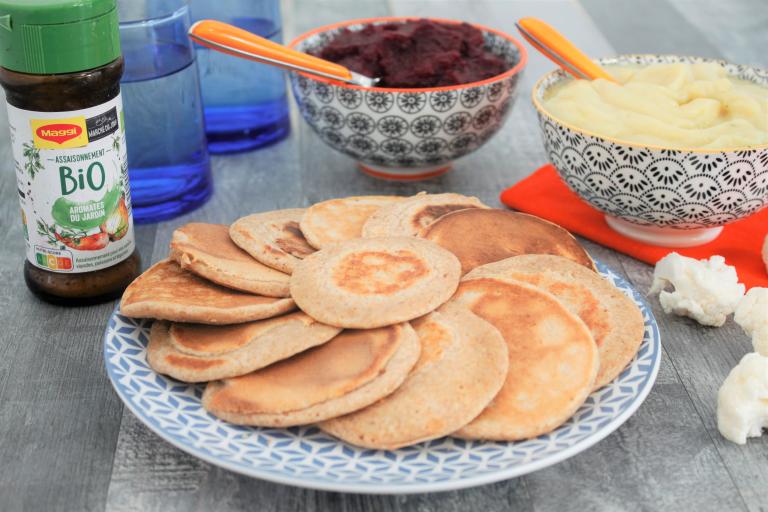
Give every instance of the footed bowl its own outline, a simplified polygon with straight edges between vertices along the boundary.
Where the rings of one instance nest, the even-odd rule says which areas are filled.
[[[367,174],[384,179],[415,180],[430,178],[447,172],[454,160],[475,151],[496,134],[508,115],[516,97],[518,81],[526,62],[527,54],[521,43],[507,34],[485,27],[472,24],[482,31],[486,49],[503,58],[508,64],[508,70],[501,74],[482,81],[453,86],[426,88],[365,88],[299,72],[291,73],[292,90],[302,116],[326,144],[358,161],[359,168]],[[414,20],[420,18],[398,17],[352,20],[315,29],[294,39],[289,46],[304,52],[318,51],[343,29],[359,30],[368,25]],[[462,22],[429,18],[433,21],[448,24]]]
[[[700,245],[717,238],[724,225],[749,216],[768,205],[768,145],[717,150],[689,148],[680,149],[645,145],[604,137],[569,124],[549,114],[541,103],[549,88],[571,77],[562,71],[556,70],[542,77],[533,88],[532,99],[536,109],[545,148],[551,161],[566,184],[586,202],[605,213],[606,222],[615,230],[631,238],[661,246],[680,247]],[[768,87],[768,70],[701,58],[664,55],[625,55],[597,61],[602,65],[641,65],[684,62],[716,62],[725,68],[730,76]]]

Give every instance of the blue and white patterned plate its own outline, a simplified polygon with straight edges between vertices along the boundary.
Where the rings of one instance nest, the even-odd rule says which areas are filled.
[[[337,440],[313,427],[301,427],[284,429],[243,427],[230,424],[207,413],[199,402],[204,386],[182,383],[156,373],[147,366],[145,354],[151,320],[129,319],[115,310],[104,336],[104,353],[107,372],[117,393],[129,409],[155,433],[178,448],[215,465],[253,477],[303,487],[344,492],[377,493],[408,493],[442,491],[469,487],[519,476],[554,464],[585,450],[611,433],[627,420],[645,399],[655,380],[660,363],[661,351],[659,330],[651,311],[639,293],[620,277],[598,262],[600,272],[637,303],[644,316],[645,332],[640,351],[627,369],[613,382],[594,392],[570,420],[549,434],[521,442],[478,442],[444,438],[392,451],[361,449]]]

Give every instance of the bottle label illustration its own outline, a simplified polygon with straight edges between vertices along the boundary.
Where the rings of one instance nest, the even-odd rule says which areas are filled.
[[[83,273],[110,267],[130,256],[134,250],[134,242],[124,129],[122,119],[122,100],[119,96],[96,107],[74,111],[58,112],[39,112],[23,110],[8,104],[8,119],[23,222],[25,226],[27,258],[35,266],[54,272]]]

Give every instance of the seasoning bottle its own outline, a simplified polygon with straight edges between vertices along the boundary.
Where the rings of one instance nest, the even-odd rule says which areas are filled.
[[[135,247],[128,178],[120,81],[123,70],[115,0],[0,0],[0,82],[6,93],[11,144],[26,241],[25,280],[30,290],[46,301],[66,305],[92,304],[116,298],[140,271],[140,259]]]

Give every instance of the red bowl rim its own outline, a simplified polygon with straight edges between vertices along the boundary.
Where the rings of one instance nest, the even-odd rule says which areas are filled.
[[[510,35],[498,30],[482,25],[456,20],[431,17],[409,16],[401,17],[379,17],[348,20],[318,27],[302,34],[293,39],[287,46],[293,49],[301,42],[316,34],[351,25],[407,21],[423,19],[446,24],[457,24],[466,23],[482,31],[493,33],[509,41],[517,47],[520,57],[519,62],[513,67],[501,74],[479,81],[449,86],[418,88],[398,88],[378,87],[370,88],[339,81],[300,71],[296,72],[307,78],[346,88],[366,91],[408,93],[448,91],[471,88],[488,84],[510,77],[523,70],[527,62],[527,50],[521,42]]]

